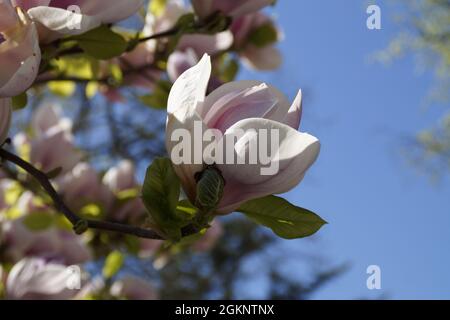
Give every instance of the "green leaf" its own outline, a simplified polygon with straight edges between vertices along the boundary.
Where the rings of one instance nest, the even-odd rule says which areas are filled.
[[[178,241],[181,237],[181,228],[185,222],[183,218],[177,212],[177,208],[180,192],[180,183],[178,177],[174,171],[170,160],[166,158],[156,158],[147,170],[142,190],[143,201],[156,228],[162,232],[172,240]]]
[[[124,260],[124,257],[122,253],[118,251],[112,251],[107,257],[102,271],[103,275],[106,279],[110,279],[112,277],[117,274],[118,271],[122,268]]]
[[[306,209],[295,206],[282,198],[271,195],[261,198],[249,201],[243,204],[237,211],[241,212],[256,222],[272,229],[274,233],[283,238],[290,239],[300,238],[309,236],[317,232],[326,222],[316,214]]]
[[[53,215],[49,213],[45,212],[34,212],[29,214],[24,217],[23,223],[29,230],[34,231],[40,231],[45,230],[52,226],[55,220]]]
[[[120,34],[113,32],[107,25],[103,25],[99,27],[89,31],[80,35],[74,36],[70,38],[76,40],[77,40],[80,47],[89,55],[98,59],[104,60],[113,58],[120,55],[127,50],[128,43]]]
[[[167,0],[151,0],[149,4],[149,12],[153,14],[156,18],[157,17],[161,16],[164,12],[167,4]]]
[[[22,109],[26,107],[28,100],[26,91],[12,98],[12,105],[14,110],[18,110]]]
[[[230,82],[234,80],[236,76],[239,71],[239,64],[236,60],[232,59],[229,59],[231,60],[225,62],[223,68],[221,76],[221,80],[225,82]]]
[[[76,85],[75,82],[71,81],[49,81],[47,85],[50,90],[53,94],[64,98],[69,97],[73,95],[76,89]]]
[[[263,25],[251,32],[248,38],[248,41],[254,45],[260,48],[276,42],[278,39],[278,32],[274,26],[273,24],[269,23]]]

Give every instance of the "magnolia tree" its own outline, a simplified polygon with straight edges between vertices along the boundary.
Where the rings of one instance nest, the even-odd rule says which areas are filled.
[[[315,214],[274,195],[286,192],[298,185],[319,154],[319,140],[310,134],[298,132],[302,108],[302,98],[300,90],[292,103],[274,86],[255,80],[234,81],[240,66],[260,70],[277,69],[282,59],[275,45],[282,36],[274,21],[266,12],[273,0],[220,1],[216,0],[194,0],[190,3],[174,0],[89,1],[79,0],[0,0],[0,159],[0,296],[10,299],[122,298],[133,299],[155,299],[169,291],[161,282],[174,259],[187,259],[196,252],[226,250],[227,238],[219,241],[226,230],[244,230],[245,237],[240,237],[242,252],[256,250],[268,239],[251,240],[248,236],[255,231],[245,221],[222,217],[235,211],[269,229],[282,238],[291,239],[311,236],[326,222]],[[149,257],[160,274],[153,283],[139,279],[139,273],[121,275],[121,269],[138,257]],[[108,121],[107,132],[97,121]],[[166,111],[165,123],[157,120]],[[226,264],[211,267],[221,271]],[[111,110],[119,104],[124,110]],[[76,102],[81,105],[76,108],[69,107]]]

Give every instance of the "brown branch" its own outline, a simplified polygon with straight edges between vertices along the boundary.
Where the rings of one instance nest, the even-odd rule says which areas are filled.
[[[116,232],[126,234],[133,235],[137,237],[150,239],[165,240],[159,234],[152,230],[113,222],[85,219],[82,218],[68,208],[60,196],[54,188],[46,174],[36,168],[31,164],[12,153],[0,147],[0,158],[13,163],[24,170],[39,182],[41,186],[51,198],[54,204],[55,209],[63,214],[72,224],[76,233],[81,233],[89,228],[94,229]],[[182,235],[187,236],[198,232],[194,226],[190,225],[182,229]]]

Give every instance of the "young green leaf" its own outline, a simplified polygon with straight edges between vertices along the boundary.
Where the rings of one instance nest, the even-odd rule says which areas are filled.
[[[127,50],[128,43],[120,34],[113,32],[107,25],[103,25],[99,27],[77,36],[72,37],[72,39],[77,40],[80,47],[89,55],[95,58],[103,60],[112,58],[120,55]]]
[[[292,239],[306,237],[311,235],[318,231],[326,222],[316,214],[306,209],[295,206],[282,198],[271,195],[261,198],[249,201],[243,204],[237,211],[241,212],[256,222],[272,229],[274,233],[283,238],[288,239]]]
[[[22,109],[26,107],[28,100],[26,91],[14,97],[12,97],[12,105],[14,110],[18,110]]]
[[[180,192],[180,183],[176,174],[174,171],[170,160],[166,158],[156,158],[147,170],[142,190],[143,201],[150,215],[151,219],[156,225],[156,227],[172,240],[179,240],[181,237],[181,228],[184,224],[184,220],[177,212],[177,208]]]
[[[124,260],[124,257],[122,253],[118,251],[112,251],[107,257],[102,271],[103,275],[106,279],[110,279],[112,277],[117,274],[118,271],[122,268]]]

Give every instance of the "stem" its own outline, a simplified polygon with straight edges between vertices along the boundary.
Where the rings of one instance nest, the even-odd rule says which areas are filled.
[[[54,204],[55,209],[63,214],[72,224],[77,229],[80,225],[84,225],[88,228],[115,232],[132,235],[137,237],[150,239],[165,240],[159,234],[152,230],[128,225],[113,222],[85,219],[82,218],[68,208],[65,204],[60,196],[54,188],[46,174],[36,168],[31,164],[12,153],[0,147],[0,158],[13,163],[24,170],[30,175],[38,181],[41,186],[51,198]],[[189,225],[182,229],[182,236],[188,236],[199,231],[191,225]]]

